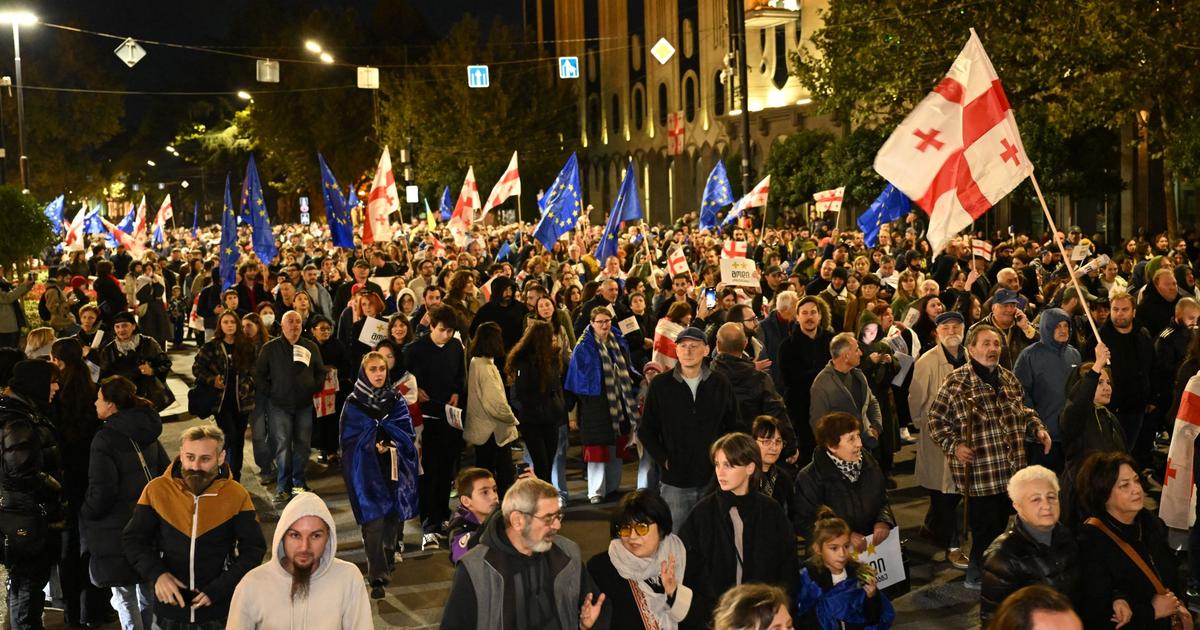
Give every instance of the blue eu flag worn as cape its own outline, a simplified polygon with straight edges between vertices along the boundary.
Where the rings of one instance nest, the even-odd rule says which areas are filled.
[[[318,152],[318,157],[322,181],[322,192],[326,210],[326,216],[330,229],[331,241],[334,246],[344,248],[354,248],[351,212],[342,195],[333,174],[324,160],[322,155]]]
[[[722,207],[733,203],[728,176],[723,160],[719,160],[710,173],[703,192],[701,203],[699,225],[700,229],[714,230],[717,226],[716,219],[718,210]]]
[[[618,247],[618,233],[622,222],[643,218],[639,199],[635,171],[630,159],[615,202],[600,240],[595,251],[595,258],[603,265],[608,257],[616,255]]]
[[[881,194],[876,198],[865,212],[858,219],[857,224],[864,233],[864,242],[867,247],[876,247],[879,233],[882,225],[902,218],[911,210],[911,201],[905,194],[888,182]]]
[[[534,232],[534,237],[549,250],[562,235],[573,229],[583,211],[581,203],[580,177],[576,153],[572,154],[544,197],[545,212]]]
[[[219,258],[220,275],[223,291],[236,283],[236,268],[240,254],[237,241],[237,216],[234,211],[230,191],[230,175],[227,173],[224,201],[222,212],[221,235]]]
[[[248,160],[245,182],[243,187],[242,212],[243,218],[249,213],[248,221],[252,227],[252,247],[255,253],[263,264],[268,264],[278,255],[278,251],[268,218],[260,181],[253,155]]]

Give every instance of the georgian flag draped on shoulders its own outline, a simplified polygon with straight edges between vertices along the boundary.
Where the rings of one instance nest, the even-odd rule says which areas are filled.
[[[385,145],[368,197],[367,206],[362,228],[362,242],[367,245],[391,240],[392,234],[390,215],[399,209],[399,199],[391,164],[389,150]]]
[[[1169,448],[1167,464],[1159,506],[1159,516],[1167,526],[1177,529],[1190,529],[1195,517],[1195,500],[1193,469],[1195,462],[1194,441],[1200,432],[1200,373],[1188,380],[1181,398]]]
[[[890,136],[876,156],[873,168],[930,215],[927,237],[935,252],[940,252],[951,239],[1006,195],[1028,176],[1032,168],[1024,149],[1013,113],[1000,81],[979,39],[972,28],[969,40],[945,77],[917,106]]]

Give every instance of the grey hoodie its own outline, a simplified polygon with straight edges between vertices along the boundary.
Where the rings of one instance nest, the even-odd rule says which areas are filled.
[[[268,562],[253,569],[241,580],[233,594],[227,625],[228,630],[252,629],[267,630],[317,630],[336,629],[355,630],[372,628],[372,613],[362,573],[354,564],[334,557],[337,549],[336,525],[328,508],[316,493],[305,492],[294,497],[283,510],[274,533],[271,558]],[[291,596],[292,577],[280,561],[284,556],[283,538],[293,523],[306,516],[317,516],[327,524],[330,533],[319,563],[311,578],[308,597],[293,600]]]

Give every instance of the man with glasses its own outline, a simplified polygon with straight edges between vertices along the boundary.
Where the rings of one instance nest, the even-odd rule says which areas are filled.
[[[501,506],[501,518],[490,518],[484,525],[479,544],[462,558],[456,569],[440,626],[444,630],[490,628],[505,630],[543,628],[574,629],[608,628],[610,612],[603,604],[605,598],[582,563],[578,544],[557,535],[563,519],[556,488],[542,480],[527,478],[518,481],[508,490]]]

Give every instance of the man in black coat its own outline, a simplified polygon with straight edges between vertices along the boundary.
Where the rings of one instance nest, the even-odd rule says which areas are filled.
[[[574,324],[576,338],[581,337],[590,324],[592,310],[599,306],[609,306],[613,312],[613,327],[618,329],[618,324],[632,315],[632,310],[620,299],[620,283],[614,279],[608,279],[601,282],[594,297],[583,304],[579,311],[579,315]]]
[[[1119,293],[1110,297],[1110,318],[1100,329],[1100,339],[1110,350],[1112,378],[1112,398],[1109,406],[1114,412],[1123,427],[1131,453],[1142,465],[1148,461],[1156,427],[1143,426],[1146,416],[1156,411],[1148,366],[1154,365],[1155,357],[1152,338],[1145,328],[1137,323],[1133,297],[1127,293]],[[1088,348],[1083,357],[1084,362],[1095,357],[1094,345]]]
[[[790,420],[796,437],[799,454],[797,465],[801,467],[811,460],[811,454],[815,447],[815,441],[810,424],[809,412],[811,397],[810,389],[815,378],[830,360],[829,348],[833,335],[829,327],[828,309],[823,301],[813,296],[805,296],[798,304],[796,318],[797,323],[791,335],[780,344],[778,360],[780,373],[787,392],[786,403]]]
[[[508,277],[501,275],[491,279],[491,292],[488,302],[481,306],[470,324],[469,331],[472,338],[480,325],[486,322],[495,322],[500,326],[506,351],[511,351],[525,331],[525,321],[529,311],[524,303],[514,299],[516,287],[515,283]]]
[[[754,420],[761,415],[771,416],[778,420],[785,446],[779,459],[786,460],[796,453],[796,440],[783,399],[775,389],[773,382],[766,372],[758,370],[753,360],[744,355],[747,341],[742,324],[730,322],[722,325],[716,333],[717,355],[710,364],[712,371],[725,375],[731,383],[741,418],[740,431],[749,434]]]

